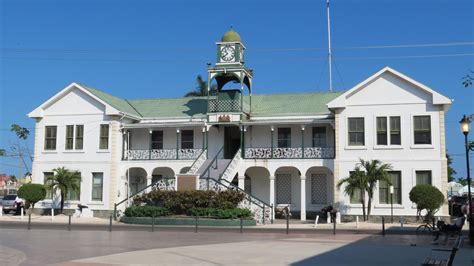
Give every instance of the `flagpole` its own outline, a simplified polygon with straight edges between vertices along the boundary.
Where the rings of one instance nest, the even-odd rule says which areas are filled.
[[[330,12],[329,7],[330,5],[329,0],[327,0],[327,18],[328,24],[327,22],[328,28],[328,48],[329,74],[329,89],[331,92],[333,88],[332,79],[332,60],[331,41],[330,20]]]

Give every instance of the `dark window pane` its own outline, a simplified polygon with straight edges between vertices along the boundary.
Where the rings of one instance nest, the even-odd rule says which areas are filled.
[[[65,148],[66,150],[70,150],[73,149],[74,133],[74,126],[72,125],[67,125],[66,128],[66,139]]]
[[[313,127],[312,130],[312,146],[315,147],[325,147],[327,146],[326,137],[326,127]]]
[[[278,128],[278,143],[277,143],[279,148],[287,148],[291,147],[291,128]]]
[[[151,137],[152,138],[151,143],[151,149],[163,149],[163,131],[153,131]]]
[[[45,129],[45,150],[55,150],[56,148],[56,142],[57,130],[57,126],[46,126]]]
[[[103,191],[103,173],[92,173],[92,200],[95,201],[102,201]]]
[[[349,123],[348,134],[349,141],[349,145],[352,146],[361,146],[365,145],[364,121],[364,118],[350,118],[348,119]]]
[[[194,131],[192,130],[182,130],[181,133],[181,149],[193,149],[194,147]]]
[[[431,171],[416,171],[416,184],[432,184]]]
[[[430,116],[414,116],[414,143],[417,144],[431,144],[431,127]]]
[[[82,125],[76,125],[76,140],[75,149],[80,150],[84,149],[83,148],[83,142],[84,126]]]
[[[108,149],[109,131],[109,125],[107,124],[104,124],[100,125],[100,138],[99,149]]]
[[[377,137],[377,145],[386,145],[388,144],[387,137],[388,136],[387,131],[387,118],[385,117],[377,117],[376,119]]]

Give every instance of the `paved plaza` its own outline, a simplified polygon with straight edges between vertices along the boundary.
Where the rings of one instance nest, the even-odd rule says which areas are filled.
[[[257,226],[252,229],[246,228],[241,235],[239,228],[200,228],[196,234],[193,227],[156,227],[154,232],[147,226],[133,226],[114,223],[112,232],[108,232],[108,219],[76,220],[68,232],[64,218],[58,217],[52,222],[45,217],[34,219],[30,230],[26,230],[26,221],[15,220],[16,218],[3,216],[0,220],[0,265],[419,265],[425,256],[447,257],[447,253],[432,253],[431,236],[419,237],[407,228],[402,233],[396,229],[392,235],[390,229],[385,237],[371,229],[347,230],[342,229],[334,236],[329,228],[315,228],[310,224],[291,223],[290,235],[285,233],[284,224],[275,224],[268,227]],[[457,255],[454,265],[471,265],[474,258],[474,250],[467,242]],[[355,227],[347,224],[340,227]],[[361,224],[361,227],[371,225]]]

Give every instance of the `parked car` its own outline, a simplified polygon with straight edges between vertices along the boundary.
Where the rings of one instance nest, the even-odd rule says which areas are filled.
[[[3,212],[6,213],[8,213],[12,211],[16,211],[16,203],[18,200],[18,199],[22,201],[23,204],[25,202],[21,199],[19,199],[17,195],[7,195],[5,196],[4,196],[1,202],[3,208]]]

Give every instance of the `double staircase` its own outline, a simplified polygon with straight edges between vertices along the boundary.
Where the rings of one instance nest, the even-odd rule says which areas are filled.
[[[232,159],[223,159],[219,158],[224,148],[221,148],[217,154],[210,160],[207,156],[207,150],[203,151],[194,162],[186,174],[191,175],[199,176],[199,189],[202,190],[224,191],[229,189],[236,190],[244,194],[244,198],[238,205],[239,208],[247,208],[254,214],[254,218],[258,224],[273,223],[273,206],[269,205],[263,201],[245,191],[232,183],[233,180],[237,173],[238,167],[242,160],[241,155],[241,149],[237,151]],[[114,204],[114,217],[120,216],[121,208],[125,202],[129,202],[134,197],[140,195],[153,188],[164,189],[166,190],[175,189],[174,183],[176,180],[161,180],[146,187],[118,203]],[[172,186],[167,183],[173,182]]]

